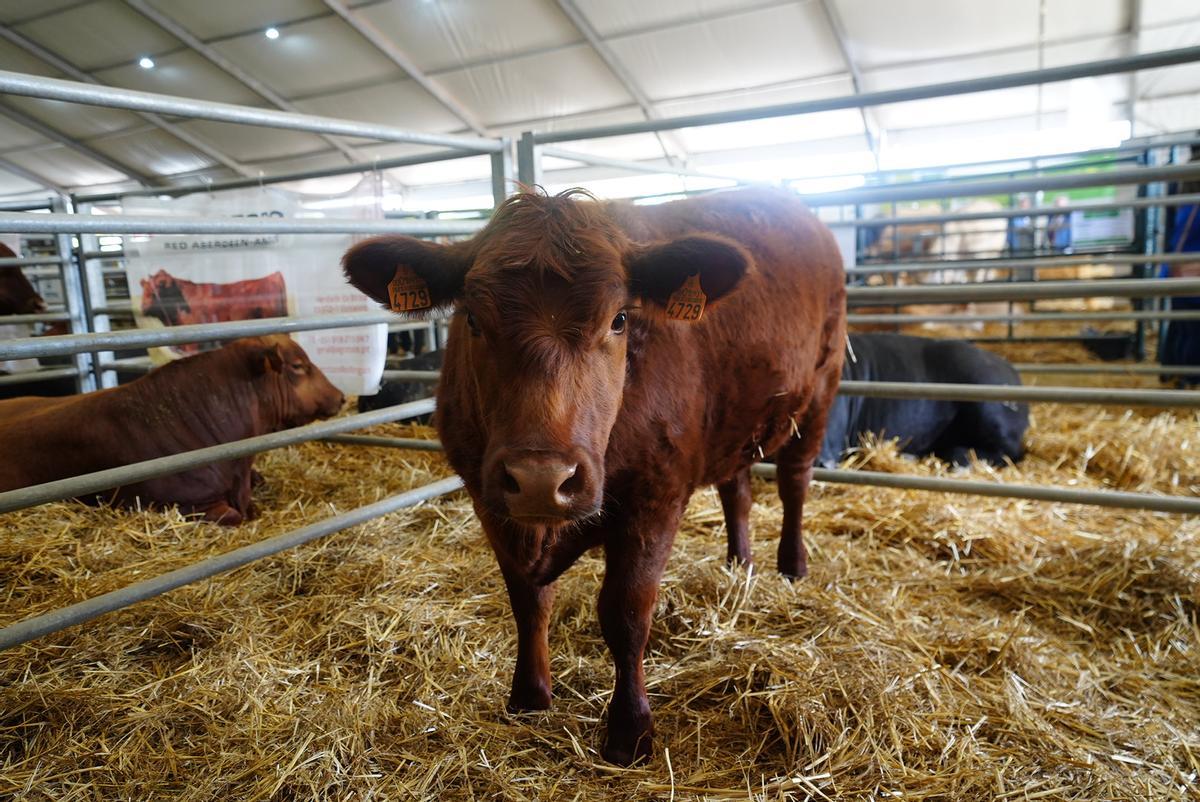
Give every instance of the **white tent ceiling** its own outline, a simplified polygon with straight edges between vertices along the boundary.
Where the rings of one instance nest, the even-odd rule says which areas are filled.
[[[1200,5],[1184,0],[686,0],[0,0],[0,68],[163,93],[378,122],[419,131],[501,134],[553,130],[829,97],[878,90],[1047,67],[1200,44]],[[1200,63],[1127,75],[853,110],[573,143],[571,148],[633,160],[678,156],[697,168],[765,172],[791,178],[872,169],[876,160],[900,167],[966,150],[982,160],[1003,143],[1022,142],[1027,149],[1100,145],[1132,127],[1135,135],[1200,128]],[[275,173],[420,152],[416,148],[201,121],[153,121],[129,112],[7,96],[0,97],[0,196],[32,191],[40,183],[63,187],[110,185],[141,176],[157,183]],[[487,159],[475,158],[388,171],[394,185],[415,197],[433,198],[427,186],[486,177]],[[263,35],[269,25],[281,32],[274,41]],[[137,62],[148,55],[155,67],[144,70]]]

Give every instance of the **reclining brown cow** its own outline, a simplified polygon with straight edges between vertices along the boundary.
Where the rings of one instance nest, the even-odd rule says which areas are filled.
[[[126,385],[92,393],[61,398],[23,397],[0,402],[0,492],[274,432],[335,414],[345,399],[298,345],[285,336],[238,339],[225,347],[173,362]],[[251,495],[253,457],[244,457],[137,483],[81,499],[88,502],[109,501],[121,506],[177,506],[186,514],[200,514],[207,520],[233,526],[256,515]]]
[[[617,668],[603,755],[624,765],[650,755],[653,727],[641,666],[657,589],[683,511],[694,488],[715,484],[744,544],[750,503],[749,466],[763,454],[778,453],[779,489],[785,511],[777,567],[790,578],[806,574],[806,554],[801,536],[802,506],[842,368],[845,332],[843,263],[832,235],[792,193],[747,189],[652,206],[594,202],[573,191],[553,197],[523,192],[503,203],[484,230],[469,241],[442,245],[401,237],[381,237],[358,244],[343,259],[348,279],[371,297],[402,311],[456,304],[438,395],[438,428],[450,464],[462,476],[505,579],[518,632],[518,652],[509,707],[516,710],[546,709],[552,699],[547,634],[555,579],[588,548],[604,547],[607,568],[599,599],[600,626]],[[748,546],[732,557],[750,560]]]
[[[46,311],[44,301],[26,277],[19,266],[0,266],[0,315],[34,314]],[[8,246],[0,243],[0,258],[14,258],[18,256]]]

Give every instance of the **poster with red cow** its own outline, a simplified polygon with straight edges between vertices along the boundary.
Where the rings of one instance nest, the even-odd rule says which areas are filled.
[[[372,310],[375,305],[341,279],[340,256],[354,241],[353,235],[323,235],[228,234],[224,235],[140,235],[125,238],[126,269],[134,315],[139,327],[161,327]],[[128,198],[123,209],[126,214],[201,217],[250,217],[270,219],[330,216],[333,212],[321,207],[335,206],[337,216],[366,219],[383,217],[375,181],[370,177],[332,204],[328,196],[315,197],[270,187],[195,194],[181,198]],[[339,389],[349,395],[374,393],[379,385],[386,353],[386,325],[297,333],[293,336]],[[156,364],[213,347],[218,343],[194,343],[150,350]]]

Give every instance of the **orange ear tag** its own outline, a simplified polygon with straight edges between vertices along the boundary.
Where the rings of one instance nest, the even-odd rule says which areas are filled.
[[[395,273],[388,285],[389,301],[391,310],[397,312],[413,312],[432,308],[432,303],[427,283],[409,267],[400,264],[396,269]]]
[[[669,297],[666,309],[668,319],[690,322],[694,322],[700,319],[705,307],[707,298],[701,287],[698,274],[693,274]]]

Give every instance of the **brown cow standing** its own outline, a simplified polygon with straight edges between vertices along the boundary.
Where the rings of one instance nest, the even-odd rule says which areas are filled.
[[[546,709],[552,697],[547,636],[554,582],[587,548],[604,546],[607,570],[599,598],[599,618],[617,669],[603,756],[625,765],[650,755],[653,727],[641,667],[658,585],[686,502],[696,487],[715,484],[730,518],[729,558],[748,562],[749,465],[763,454],[778,453],[779,490],[785,510],[777,567],[790,578],[806,574],[806,554],[801,537],[802,506],[842,368],[845,335],[843,270],[832,234],[790,193],[766,190],[728,192],[649,207],[585,200],[579,189],[553,197],[522,192],[504,202],[485,229],[469,241],[440,245],[403,237],[381,237],[355,245],[343,259],[351,283],[383,303],[397,268],[411,288],[414,273],[434,306],[457,303],[438,393],[438,427],[448,460],[465,482],[506,581],[518,633],[518,652],[509,707],[515,710]],[[669,318],[695,275],[709,305],[697,322]]]
[[[0,492],[283,430],[336,414],[345,399],[298,345],[285,336],[238,339],[220,349],[178,360],[120,387],[63,398],[25,397],[0,402]],[[252,457],[243,457],[133,484],[81,500],[91,502],[105,500],[124,506],[178,506],[185,514],[200,513],[205,519],[233,526],[256,515],[251,498]]]

